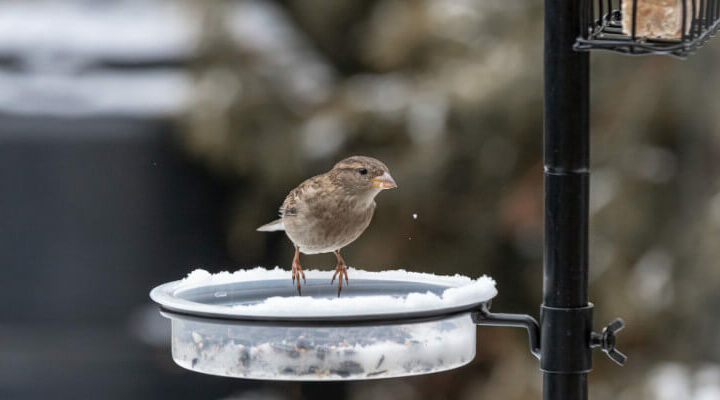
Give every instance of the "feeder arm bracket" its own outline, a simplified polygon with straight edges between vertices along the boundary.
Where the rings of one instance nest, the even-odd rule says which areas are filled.
[[[579,332],[568,332],[562,337],[556,332],[549,331],[542,335],[540,325],[532,316],[525,314],[494,313],[490,311],[491,302],[486,302],[479,309],[471,313],[472,320],[476,325],[487,326],[500,326],[525,328],[528,333],[530,350],[533,355],[541,361],[541,369],[548,372],[562,371],[567,372],[589,372],[592,365],[590,349],[599,348],[612,360],[620,366],[624,365],[627,358],[624,354],[615,348],[616,335],[624,326],[624,321],[619,317],[603,328],[602,333],[591,332],[593,304],[577,309],[555,309],[547,307],[542,308],[543,318],[547,319],[545,326],[555,326],[555,321],[571,317],[578,318],[582,321]],[[567,359],[560,357],[559,362],[553,363],[544,362],[541,358],[541,347],[543,343],[554,340],[561,342],[571,340],[578,340],[582,342],[582,346],[587,348],[587,356],[579,360]]]
[[[471,313],[472,319],[476,325],[489,326],[501,326],[527,328],[529,339],[530,351],[536,358],[540,359],[540,327],[536,319],[529,315],[525,314],[494,313],[490,312],[490,302],[483,304],[480,309]]]

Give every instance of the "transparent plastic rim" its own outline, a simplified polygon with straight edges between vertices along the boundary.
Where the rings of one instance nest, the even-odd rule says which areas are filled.
[[[394,322],[413,319],[438,317],[476,309],[493,298],[497,293],[494,282],[491,278],[484,276],[475,280],[457,275],[453,277],[416,273],[407,273],[406,279],[398,279],[398,275],[357,270],[350,270],[351,276],[359,276],[365,284],[372,285],[374,281],[384,285],[391,284],[398,285],[417,283],[435,286],[437,290],[456,289],[465,290],[462,295],[450,296],[447,300],[443,294],[441,301],[430,302],[425,306],[416,306],[406,309],[395,307],[371,307],[365,310],[355,309],[345,310],[341,313],[331,312],[325,313],[314,310],[310,305],[308,313],[296,313],[292,315],[264,310],[258,310],[197,302],[183,298],[183,293],[191,289],[221,287],[227,289],[230,284],[237,290],[242,290],[242,285],[253,285],[254,289],[265,285],[275,287],[280,282],[289,284],[289,270],[286,279],[280,280],[274,277],[266,279],[252,279],[232,281],[231,274],[226,275],[227,279],[188,284],[187,279],[165,283],[154,288],[150,293],[151,299],[160,305],[162,309],[181,314],[200,317],[252,321],[287,322],[319,322],[388,321]],[[329,280],[308,279],[308,283],[321,281],[329,286]],[[329,299],[317,298],[311,301],[328,302]],[[419,292],[410,292],[406,295],[427,295]],[[297,301],[307,302],[311,300],[304,296]],[[324,273],[330,276],[327,271],[311,271],[315,274]],[[260,303],[268,298],[257,298]],[[342,308],[342,299],[336,304]],[[277,270],[265,270],[277,273]],[[272,297],[288,297],[280,295]]]

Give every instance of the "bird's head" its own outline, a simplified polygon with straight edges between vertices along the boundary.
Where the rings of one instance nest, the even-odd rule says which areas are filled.
[[[378,193],[382,190],[396,188],[397,184],[390,174],[386,165],[380,161],[374,158],[362,156],[353,156],[336,163],[331,172],[335,179],[345,190],[356,193]]]

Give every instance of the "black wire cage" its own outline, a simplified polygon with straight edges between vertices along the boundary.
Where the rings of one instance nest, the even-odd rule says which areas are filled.
[[[580,25],[581,30],[574,46],[574,50],[585,51],[593,49],[603,49],[628,54],[666,54],[684,58],[701,46],[720,29],[720,0],[581,0]]]

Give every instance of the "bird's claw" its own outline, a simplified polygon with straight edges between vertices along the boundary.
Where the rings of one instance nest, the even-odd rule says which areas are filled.
[[[338,292],[337,297],[339,298],[341,293],[342,287],[342,283],[343,281],[342,276],[342,272],[341,275],[339,279],[338,280],[339,283],[338,288]],[[331,284],[333,283],[331,280]],[[337,271],[336,272],[337,274]],[[334,281],[334,278],[333,279]]]
[[[339,297],[342,289],[343,283],[343,277],[345,278],[346,286],[349,286],[349,282],[346,265],[340,264],[336,267],[336,270],[331,280],[331,285],[333,284],[335,279],[338,275],[339,273],[338,283],[339,281],[338,292],[338,297]]]
[[[292,266],[292,281],[293,285],[295,285],[297,279],[297,290],[299,295],[302,295],[301,290],[300,276],[301,277],[302,277],[304,283],[306,284],[306,280],[305,275],[300,265],[294,263]]]

